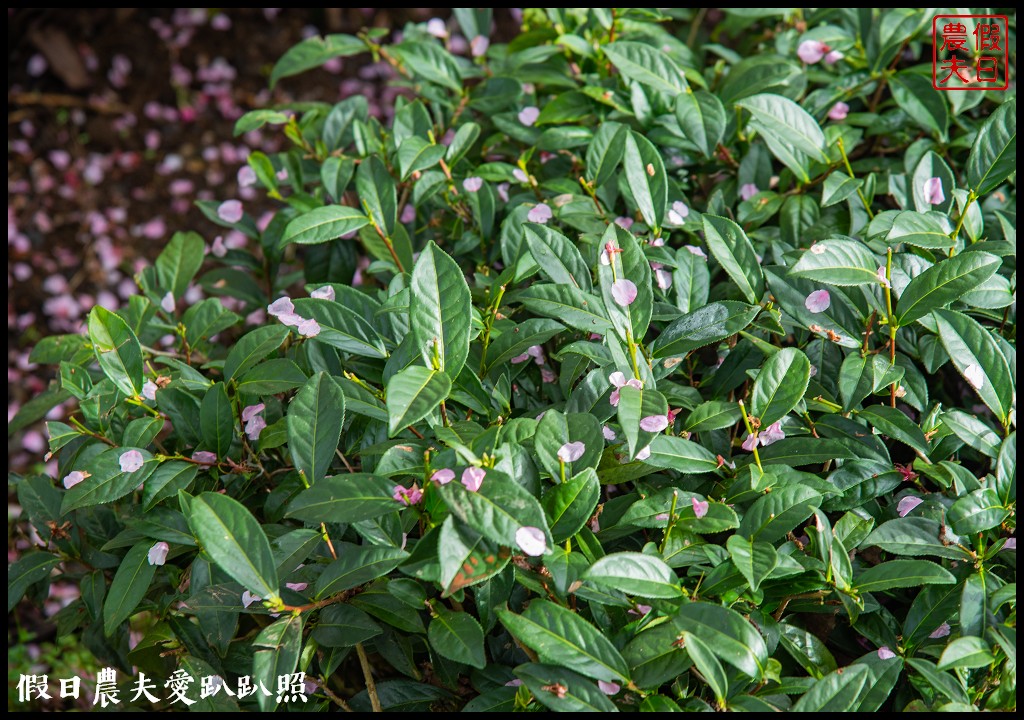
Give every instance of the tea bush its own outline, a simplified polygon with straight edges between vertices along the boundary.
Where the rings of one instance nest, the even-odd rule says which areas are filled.
[[[360,96],[248,112],[236,131],[283,132],[293,145],[287,153],[249,156],[252,176],[277,208],[260,222],[238,199],[198,203],[212,222],[251,238],[242,250],[181,232],[137,279],[140,292],[120,313],[94,307],[86,334],[49,338],[34,348],[33,361],[59,365],[59,380],[13,421],[18,428],[71,396],[79,406],[69,423],[47,423],[59,477],[31,475],[11,479],[39,546],[9,568],[9,606],[46,597],[50,582],[76,582],[82,596],[57,615],[59,634],[76,636],[130,688],[138,672],[165,679],[178,669],[194,679],[191,709],[330,709],[871,711],[1015,707],[1015,93],[938,91],[930,85],[931,17],[920,10],[727,10],[711,33],[704,10],[527,9],[521,33],[507,44],[489,44],[490,11],[455,9],[457,24],[407,25],[399,43],[380,44],[386,31],[308,38],[273,66],[272,84],[343,55],[388,63],[404,91],[383,122]],[[216,675],[266,692],[200,697],[198,677]],[[309,699],[280,697],[277,678],[302,672]],[[458,29],[470,41],[468,58],[447,49]],[[195,281],[208,297],[187,307],[182,296]]]

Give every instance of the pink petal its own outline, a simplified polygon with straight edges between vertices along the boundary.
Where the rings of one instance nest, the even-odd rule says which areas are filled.
[[[760,433],[758,439],[763,446],[767,446],[786,437],[785,433],[781,427],[781,423],[778,421],[773,423]]]
[[[598,687],[603,693],[610,696],[615,695],[622,689],[619,684],[612,682],[607,682],[602,680],[598,680]]]
[[[585,443],[579,441],[564,444],[557,452],[557,457],[564,462],[574,462],[582,457],[586,449]]]
[[[241,202],[237,200],[229,200],[222,203],[218,206],[217,213],[218,217],[223,221],[227,223],[232,224],[239,222],[243,216],[243,207]]]
[[[211,465],[217,463],[217,456],[215,453],[207,451],[197,451],[192,454],[191,459],[199,463]]]
[[[948,636],[951,632],[951,628],[948,622],[944,622],[934,630],[929,636],[930,639],[937,639],[942,638]]]
[[[651,448],[649,444],[636,453],[635,459],[641,461],[645,460],[649,458],[651,454]]]
[[[479,177],[468,177],[463,182],[463,186],[466,191],[474,193],[478,192],[483,185],[483,180]]]
[[[810,293],[805,300],[805,307],[812,313],[819,313],[823,312],[829,308],[831,303],[830,294],[828,290],[822,289]]]
[[[845,57],[844,53],[837,50],[832,50],[827,53],[824,57],[824,62],[828,65],[833,65],[838,62]]]
[[[268,314],[275,317],[278,317],[284,314],[294,314],[294,306],[290,298],[286,297],[281,297],[266,307]]]
[[[544,203],[540,203],[529,210],[526,218],[531,222],[544,224],[553,217],[553,213],[548,205]]]
[[[524,526],[517,529],[515,536],[516,543],[523,552],[530,556],[535,557],[543,555],[546,550],[546,540],[544,532],[539,528],[531,526]]]
[[[702,518],[707,514],[709,507],[709,501],[699,501],[696,497],[692,497],[691,500],[692,507],[696,518]]]
[[[822,60],[830,48],[823,42],[816,40],[805,40],[798,45],[797,53],[798,57],[806,64],[814,64]]]
[[[161,301],[161,307],[165,312],[170,313],[174,313],[176,305],[175,300],[173,293],[169,292],[164,295]]]
[[[479,490],[487,472],[482,468],[472,466],[465,469],[461,478],[462,484],[469,490],[475,492]]]
[[[878,649],[877,655],[880,659],[885,660],[892,659],[897,657],[895,653],[887,646],[883,646]]]
[[[537,107],[533,106],[526,107],[518,113],[518,119],[523,125],[532,126],[539,117],[540,111]]]
[[[453,470],[446,468],[442,468],[433,473],[430,479],[440,485],[444,485],[453,480],[455,476],[455,474]]]
[[[333,287],[328,285],[314,290],[310,294],[311,298],[328,300],[333,302],[337,296]]]
[[[639,423],[641,429],[648,432],[660,432],[668,427],[668,420],[667,415],[653,415],[642,418]]]
[[[148,553],[148,564],[156,566],[161,566],[165,564],[169,549],[168,543],[161,541],[152,546]]]
[[[87,478],[86,474],[80,471],[73,471],[64,477],[63,482],[64,487],[68,489],[82,482]]]
[[[298,325],[297,330],[302,336],[309,338],[317,336],[322,329],[315,319],[304,319]]]
[[[119,460],[120,469],[124,473],[132,473],[140,469],[144,463],[144,459],[140,451],[136,450],[129,450],[120,455]]]
[[[285,585],[287,588],[297,592],[302,592],[308,588],[308,583],[302,582],[296,583],[286,583]]]
[[[829,119],[836,121],[843,121],[847,116],[850,109],[849,105],[841,101],[835,103],[829,111],[828,114]]]
[[[477,35],[470,43],[471,56],[476,57],[480,57],[484,55],[489,47],[489,40],[486,36]]]
[[[758,440],[755,434],[751,433],[746,438],[740,446],[745,450],[751,452],[755,449],[758,443]]]
[[[923,503],[922,499],[915,496],[908,496],[910,495],[904,497],[898,502],[897,511],[900,517],[904,517],[912,511],[916,507]]]
[[[620,388],[626,385],[626,378],[623,372],[617,371],[610,374],[608,378],[610,383],[616,388]]]
[[[941,178],[937,177],[930,177],[924,183],[923,194],[927,202],[934,205],[943,203],[945,199]]]
[[[742,201],[746,201],[757,195],[760,191],[756,184],[751,183],[747,183],[741,186],[739,193]]]
[[[621,306],[625,307],[635,301],[638,292],[637,287],[633,282],[627,279],[620,279],[613,283],[611,289],[611,294],[615,302]]]
[[[265,410],[265,403],[259,403],[259,404],[247,406],[241,411],[241,419],[243,423],[247,422],[257,415],[261,413]]]

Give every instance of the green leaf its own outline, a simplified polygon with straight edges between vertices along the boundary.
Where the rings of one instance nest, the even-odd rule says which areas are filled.
[[[894,99],[899,107],[919,125],[926,130],[932,131],[941,139],[946,139],[949,123],[949,109],[943,93],[933,87],[931,80],[923,75],[911,72],[901,72],[891,77],[890,85]]]
[[[438,582],[443,589],[441,597],[445,598],[467,587],[483,582],[501,572],[509,562],[511,553],[507,547],[499,546],[476,531],[456,521],[453,516],[448,516],[442,525],[438,541],[438,560],[440,567]]]
[[[548,521],[554,543],[560,543],[575,535],[588,521],[596,508],[600,495],[600,483],[596,474],[591,467],[562,482],[547,490],[542,498],[541,503]]]
[[[754,249],[748,237],[741,227],[731,220],[713,215],[705,214],[702,218],[707,243],[712,254],[750,303],[757,305],[765,291],[765,280]]]
[[[382,634],[383,630],[367,613],[348,604],[335,604],[324,609],[312,633],[312,637],[320,646],[333,648],[342,647],[351,647]]]
[[[628,385],[619,389],[620,397],[617,409],[619,422],[626,438],[630,457],[635,457],[638,451],[650,444],[658,437],[660,433],[644,430],[640,427],[640,423],[643,418],[657,415],[666,415],[668,410],[667,402],[664,395],[654,390],[639,390]]]
[[[880,263],[866,246],[857,241],[838,239],[828,239],[814,243],[810,249],[804,252],[800,259],[789,272],[791,276],[810,279],[815,281],[839,286],[870,285],[879,283],[877,272]]]
[[[451,391],[451,381],[446,373],[430,370],[420,366],[410,366],[393,376],[387,383],[387,406],[389,418],[389,436],[393,436],[405,428],[418,422],[435,410],[448,396]]]
[[[95,306],[90,313],[88,321],[88,334],[98,363],[104,374],[112,381],[119,391],[130,397],[138,397],[143,385],[143,361],[141,347],[135,334],[124,320],[118,315],[100,306]]]
[[[61,562],[61,558],[53,554],[40,552],[33,552],[25,555],[8,568],[8,612],[9,614],[25,594],[30,586],[49,577],[54,567]],[[149,589],[147,581],[144,591]]]
[[[675,106],[676,117],[685,137],[694,144],[703,156],[709,158],[713,157],[717,146],[721,141],[728,123],[725,108],[717,96],[705,90],[698,90],[694,92],[683,92],[677,95]]]
[[[780,95],[765,93],[747,97],[735,104],[749,111],[753,117],[750,126],[766,137],[793,148],[819,162],[825,162],[825,137],[817,121],[794,101]]]
[[[420,254],[412,273],[409,312],[411,327],[418,349],[428,367],[436,367],[452,379],[458,376],[468,357],[472,306],[469,288],[458,264],[431,241]]]
[[[975,636],[959,637],[948,644],[944,650],[937,665],[938,671],[956,668],[980,668],[992,664],[995,660],[990,647],[983,639]]]
[[[756,500],[745,513],[737,533],[764,542],[773,542],[783,537],[789,532],[795,530],[798,524],[807,519],[820,504],[822,497],[818,491],[805,485],[795,484],[777,488]]]
[[[859,545],[864,548],[876,546],[890,553],[908,556],[935,556],[963,560],[968,557],[964,551],[954,546],[947,546],[942,541],[942,529],[939,522],[930,518],[914,516],[890,520],[880,525]]]
[[[309,523],[331,522],[349,524],[376,518],[394,511],[400,507],[393,497],[395,483],[392,479],[366,473],[353,473],[322,478],[311,487],[300,492],[288,506],[286,516],[297,518]]]
[[[302,642],[302,615],[295,614],[283,617],[264,628],[253,642],[253,677],[256,682],[268,688],[275,687],[279,676],[292,674],[298,665]],[[268,695],[258,692],[256,696],[261,711],[266,712],[277,707],[277,695],[272,692]]]
[[[405,551],[395,547],[361,546],[342,544],[338,549],[338,559],[329,564],[320,575],[315,586],[314,597],[320,599],[358,586],[384,576],[400,564],[409,555]]]
[[[783,418],[802,400],[810,379],[810,361],[802,351],[794,348],[786,348],[769,357],[763,366],[754,382],[750,404],[750,413],[759,417],[763,428]]]
[[[792,712],[850,712],[858,707],[862,695],[871,677],[871,673],[867,665],[855,664],[834,671],[816,682],[792,707]]]
[[[294,301],[295,312],[302,317],[316,320],[321,330],[314,338],[315,342],[329,345],[345,352],[364,357],[381,359],[387,357],[383,339],[369,322],[355,309],[344,303],[323,299],[301,298]]]
[[[365,206],[370,216],[383,233],[390,238],[394,232],[397,219],[397,202],[395,182],[383,163],[377,155],[370,155],[361,162],[356,173],[356,187],[360,200]]]
[[[69,489],[64,495],[61,507],[62,515],[79,508],[114,502],[133,491],[153,473],[158,464],[147,450],[139,449],[144,461],[141,468],[131,473],[121,472],[120,457],[133,448],[111,448],[91,457],[83,470],[91,474],[85,480]]]
[[[998,270],[1002,259],[988,253],[978,251],[959,254],[939,262],[913,278],[903,291],[896,306],[896,321],[899,326],[905,326],[936,309],[945,307],[982,284]]]
[[[786,650],[813,678],[818,679],[837,669],[837,662],[825,644],[814,634],[802,628],[784,622],[779,624],[780,636],[780,643]]]
[[[947,310],[935,310],[933,314],[941,341],[955,367],[986,405],[992,410],[1003,425],[1007,425],[1015,392],[1015,381],[1005,356],[999,348],[989,331],[974,319],[958,312]]]
[[[333,377],[324,372],[319,372],[310,377],[289,404],[286,418],[289,448],[295,466],[309,483],[315,484],[324,478],[334,458],[341,435],[345,414],[345,398],[343,388]]]
[[[178,231],[172,237],[169,243],[156,259],[155,264],[158,282],[161,289],[172,293],[175,298],[181,298],[203,263],[205,244],[200,236],[193,232],[183,233]]]
[[[266,600],[278,600],[278,578],[269,543],[262,527],[245,506],[233,498],[213,492],[205,492],[191,499],[188,521],[189,526],[204,550],[222,570],[252,593]]]
[[[658,434],[650,443],[651,454],[645,462],[655,467],[670,469],[682,474],[695,474],[712,472],[718,468],[718,461],[714,454],[698,443],[673,435]]]
[[[291,243],[300,244],[315,244],[328,242],[355,231],[369,224],[369,218],[354,208],[338,205],[330,205],[317,208],[296,217],[289,222],[281,236],[281,247]]]
[[[853,178],[838,170],[828,175],[823,186],[821,206],[828,207],[844,201],[853,195],[863,184],[862,180]]]
[[[969,704],[970,702],[966,692],[958,680],[948,673],[939,671],[936,664],[920,658],[908,658],[906,662],[911,667],[927,681],[929,685],[951,701]]]
[[[723,340],[747,328],[761,310],[759,306],[733,301],[720,301],[705,305],[679,318],[666,327],[651,346],[653,358],[677,357],[682,356],[691,351]]]
[[[733,562],[747,581],[752,591],[757,591],[761,583],[768,577],[778,564],[778,554],[773,546],[764,542],[754,542],[738,535],[733,535],[728,538],[726,545],[730,556]]]
[[[681,635],[682,644],[696,667],[711,688],[720,707],[724,707],[725,700],[729,685],[728,678],[724,669],[710,647],[696,635],[684,631]]]
[[[708,430],[716,430],[731,427],[741,420],[742,414],[737,403],[716,400],[712,400],[701,404],[694,408],[684,423],[683,430],[687,432],[700,432]]]
[[[625,78],[649,86],[655,90],[675,95],[686,90],[688,85],[681,69],[668,55],[645,43],[624,41],[618,41],[603,46],[603,51]]]
[[[544,225],[533,223],[523,223],[524,238],[540,270],[541,274],[553,282],[572,286],[589,293],[592,288],[590,269],[571,240],[559,232]],[[594,307],[596,313],[602,310],[598,307]]]
[[[643,136],[632,131],[626,138],[624,153],[624,167],[626,179],[631,193],[646,223],[653,228],[660,228],[664,220],[668,193],[668,181],[661,155],[652,143]]]
[[[288,326],[279,325],[268,325],[256,329],[246,334],[235,343],[224,362],[223,373],[226,382],[240,376],[248,370],[255,366],[280,346],[289,332]]]
[[[930,584],[952,584],[956,582],[952,574],[939,565],[926,560],[893,560],[870,567],[861,572],[855,579],[855,586],[860,593],[874,592],[896,588],[915,587]]]
[[[933,210],[943,213],[949,213],[955,200],[956,178],[944,159],[932,150],[922,156],[915,169],[911,179],[914,208],[920,212],[928,212]],[[942,203],[932,204],[925,193],[926,183],[930,178],[938,178],[941,184],[942,192],[945,198]]]
[[[596,468],[600,460],[604,444],[600,422],[593,415],[582,413],[570,413],[566,414],[553,410],[545,413],[537,427],[534,437],[534,448],[537,458],[542,466],[554,479],[561,478],[561,462],[557,456],[560,449],[567,443],[580,442],[584,444],[583,453],[579,459],[566,463],[565,476],[569,478],[589,467]]]
[[[432,605],[433,618],[428,628],[428,639],[434,650],[447,659],[481,669],[486,668],[486,659],[484,649],[484,634],[479,622],[466,612],[452,612],[438,605]]]
[[[617,712],[618,708],[612,702],[593,682],[559,664],[550,664],[528,663],[516,667],[514,672],[541,705],[557,712]]]
[[[335,57],[351,56],[368,50],[365,43],[357,37],[343,34],[332,34],[324,37],[316,36],[305,39],[285,52],[272,69],[269,82],[271,90],[279,79],[295,75],[316,67]]]
[[[407,138],[402,142],[398,152],[398,162],[402,180],[406,181],[416,172],[421,172],[432,167],[445,157],[448,148],[444,145],[432,143],[420,136],[412,136]]]
[[[207,392],[203,399],[200,410],[200,426],[204,440],[204,444],[217,454],[218,458],[222,458],[226,456],[233,440],[235,427],[232,408],[225,384],[220,382],[214,384]]]
[[[601,124],[587,148],[586,159],[586,177],[597,188],[604,186],[612,176],[623,157],[626,139],[630,131],[628,126],[615,122],[608,121]]]
[[[130,617],[148,592],[157,568],[148,562],[148,553],[153,544],[147,541],[133,546],[119,564],[103,607],[104,634],[109,638],[123,621]]]
[[[948,509],[946,520],[954,532],[959,535],[967,535],[998,527],[1009,515],[1011,511],[1004,506],[995,488],[987,487],[976,490],[965,496],[960,498]]]
[[[952,233],[953,227],[948,217],[941,213],[932,211],[924,213],[913,211],[905,211],[897,214],[894,218],[891,226],[885,238],[886,242],[892,245],[903,243],[929,249],[947,249],[953,245]]]
[[[266,360],[238,379],[237,389],[239,393],[260,396],[274,395],[286,392],[305,383],[308,378],[293,360],[282,358]]]
[[[601,298],[570,285],[543,283],[533,285],[515,295],[527,309],[536,314],[543,315],[556,319],[575,329],[589,333],[604,333],[613,327],[606,316]]]
[[[1016,98],[1011,96],[988,117],[977,134],[967,162],[967,176],[969,184],[976,194],[985,195],[999,186],[1008,176],[1016,171]]]
[[[673,599],[681,596],[677,577],[670,567],[660,558],[635,552],[619,552],[606,555],[598,560],[582,575],[581,579],[588,580],[624,593],[649,598],[662,598]]]
[[[691,602],[683,605],[671,621],[678,630],[688,632],[701,638],[719,658],[755,680],[762,678],[768,663],[768,651],[763,639],[754,627],[740,613],[725,607],[705,602]]]
[[[467,490],[461,483],[451,482],[439,488],[441,496],[453,515],[487,538],[506,547],[516,547],[516,532],[522,527],[536,527],[545,532],[547,547],[551,548],[552,543],[543,511],[538,501],[525,489],[499,471],[486,468],[486,474],[478,491]]]
[[[499,337],[491,343],[487,359],[487,373],[505,369],[504,363],[524,352],[533,345],[541,345],[565,330],[563,325],[553,320],[536,318],[526,320],[512,328],[505,329]]]
[[[498,610],[499,619],[512,635],[525,645],[533,649],[541,661],[569,669],[594,679],[606,681],[619,681],[628,679],[628,667],[619,652],[603,633],[574,612],[543,599],[534,599],[523,613],[518,616],[506,609]]]
[[[930,452],[928,441],[920,427],[915,424],[899,409],[882,405],[874,405],[861,411],[857,414],[859,418],[868,422],[883,434],[901,442],[925,456]]]

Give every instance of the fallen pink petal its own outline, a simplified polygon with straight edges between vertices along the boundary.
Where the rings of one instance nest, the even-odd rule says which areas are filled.
[[[528,106],[519,112],[518,117],[519,121],[524,125],[531,126],[535,123],[539,116],[540,112],[538,108],[534,106]]]
[[[923,194],[926,201],[930,204],[935,205],[942,204],[945,200],[942,181],[940,177],[932,177],[924,180],[923,190]]]
[[[660,432],[668,427],[668,419],[667,415],[653,415],[642,418],[639,423],[640,429],[649,432]]]
[[[454,471],[448,468],[443,468],[435,471],[431,476],[430,480],[440,485],[444,485],[452,481],[455,477]]]
[[[144,458],[140,451],[133,449],[122,453],[119,458],[119,465],[122,473],[133,473],[139,470],[144,465]]]
[[[900,517],[905,517],[917,507],[923,503],[923,499],[909,495],[902,498],[897,505],[897,512]]]
[[[529,210],[527,214],[527,219],[531,222],[545,224],[554,216],[551,209],[546,203],[540,203]]]
[[[831,297],[828,290],[822,289],[810,293],[806,298],[804,303],[807,310],[812,313],[822,313],[830,307],[831,303]]]
[[[692,507],[695,517],[699,519],[704,517],[707,513],[709,509],[709,502],[699,500],[695,497],[691,497],[691,501]]]
[[[474,492],[478,491],[482,485],[484,479],[486,475],[486,471],[482,468],[472,466],[465,469],[461,477],[461,481],[467,490]]]
[[[586,448],[585,444],[580,441],[576,441],[567,443],[561,446],[557,453],[558,459],[567,463],[574,462],[582,457],[585,452]]]
[[[518,547],[528,556],[537,557],[543,555],[547,550],[545,533],[539,528],[531,526],[524,526],[517,529],[515,536],[515,540]]]
[[[638,291],[637,286],[631,281],[627,279],[621,279],[614,281],[611,287],[611,294],[614,301],[619,305],[624,307],[633,303],[637,297]]]
[[[153,545],[148,552],[147,558],[149,565],[157,566],[161,566],[165,564],[169,551],[169,543],[161,541]]]
[[[243,216],[243,207],[241,202],[237,200],[229,200],[220,204],[217,209],[217,216],[226,223],[233,224],[240,222]]]

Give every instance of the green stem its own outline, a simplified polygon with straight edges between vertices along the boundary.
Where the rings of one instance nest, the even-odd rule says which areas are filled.
[[[838,147],[848,174],[851,178],[855,178],[855,176],[845,150],[843,139],[840,135],[837,141]],[[860,187],[857,187],[857,193],[865,209],[869,219],[874,219],[874,214],[867,200]]]
[[[674,492],[672,498],[668,523],[664,532],[663,539],[660,547],[659,552],[663,554],[665,550],[670,533],[673,528],[677,518],[676,513],[678,497],[678,492]]]
[[[756,442],[758,433],[754,431],[749,417],[743,401],[739,399],[738,403],[741,410],[746,428],[749,434],[753,434],[755,438],[755,442],[752,451],[755,462],[762,474],[763,474],[763,467],[760,460]]]
[[[885,298],[890,340],[889,347],[890,364],[895,366],[895,361],[897,338],[896,339],[897,327],[892,307],[891,277],[892,275],[892,261],[893,257],[892,248],[887,248],[886,275],[886,282],[884,286]],[[896,397],[898,381],[895,381],[891,387],[890,394],[891,406],[896,408]]]
[[[972,189],[969,193],[967,201],[961,213],[956,226],[950,236],[953,241],[954,247],[951,247],[949,251],[949,256],[952,257],[955,250],[955,243],[957,242],[959,233],[965,221],[968,211],[972,204],[978,197]]]

